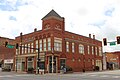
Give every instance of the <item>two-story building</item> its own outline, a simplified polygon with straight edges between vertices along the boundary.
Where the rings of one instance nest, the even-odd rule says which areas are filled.
[[[10,39],[5,37],[0,37],[0,67],[7,67],[11,69],[14,69],[14,60],[15,52],[16,54],[15,48],[9,48],[5,47],[5,42],[7,41],[9,44],[14,45],[15,45],[15,40],[14,39]]]
[[[20,36],[16,37],[16,40],[19,44],[19,46],[23,46],[17,50],[15,58],[16,60],[17,71],[27,71],[29,67],[33,67],[36,71],[38,64],[40,67],[40,69],[44,69],[46,73],[58,73],[63,67],[67,67],[72,68],[73,71],[76,72],[82,71],[83,69],[86,70],[93,70],[95,66],[99,66],[100,70],[102,70],[102,42],[95,39],[95,35],[94,34],[92,39],[91,34],[89,34],[89,37],[87,37],[77,34],[71,32],[65,31],[65,21],[64,17],[62,17],[57,13],[53,10],[51,10],[46,16],[42,18],[42,30],[37,30],[35,27],[34,32],[27,34],[20,33]],[[38,55],[38,50],[32,48],[39,48],[40,53],[39,58],[40,56],[40,61],[37,65]],[[28,48],[25,47],[30,47]]]

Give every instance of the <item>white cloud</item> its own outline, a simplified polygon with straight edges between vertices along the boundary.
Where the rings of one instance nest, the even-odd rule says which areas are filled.
[[[41,19],[52,9],[53,9],[59,14],[63,17],[65,17],[65,26],[67,31],[73,32],[81,35],[88,36],[89,33],[94,34],[95,34],[97,39],[102,40],[102,38],[106,37],[109,40],[115,40],[115,37],[119,35],[120,29],[120,15],[119,17],[120,11],[120,1],[118,0],[58,0],[60,1],[56,0],[3,0],[0,4],[0,36],[11,37],[9,38],[14,38],[19,35],[20,32],[22,32],[25,34],[32,32],[33,32],[33,29],[36,28],[41,29],[42,27],[42,23]],[[10,20],[11,15],[15,20]],[[114,49],[108,46],[110,51]],[[6,1],[12,2],[8,4]],[[4,7],[1,6],[4,4]],[[114,47],[119,47],[117,46],[116,46]],[[10,8],[7,7],[9,6]],[[106,13],[107,15],[104,14]],[[93,25],[90,25],[91,24]]]

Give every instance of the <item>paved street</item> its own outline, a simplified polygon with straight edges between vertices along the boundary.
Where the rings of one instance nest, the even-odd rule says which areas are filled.
[[[48,74],[42,75],[28,74],[23,74],[17,73],[17,74],[14,72],[0,72],[0,80],[120,80],[120,70],[113,70],[115,71],[111,71],[97,72],[93,72],[79,73],[65,74]]]

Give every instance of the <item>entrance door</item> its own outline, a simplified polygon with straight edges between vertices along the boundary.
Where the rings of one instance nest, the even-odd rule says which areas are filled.
[[[49,73],[52,73],[52,70],[54,74],[55,72],[56,74],[56,64],[57,66],[56,61],[56,57],[54,55],[53,59],[53,63],[52,60],[52,56],[50,56],[49,59]],[[53,69],[51,68],[53,67]],[[52,65],[53,65],[53,66],[52,66]]]
[[[25,62],[22,62],[22,71],[25,71]]]
[[[61,70],[66,67],[66,63],[65,59],[60,59],[60,66]]]

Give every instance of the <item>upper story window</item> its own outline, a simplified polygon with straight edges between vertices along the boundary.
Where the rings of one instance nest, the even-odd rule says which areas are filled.
[[[35,44],[36,42],[36,47],[37,49],[38,47],[38,40],[36,40]],[[39,51],[36,49],[36,53],[37,52]]]
[[[102,47],[99,47],[99,56],[102,56]]]
[[[51,51],[51,38],[48,38],[48,51]]]
[[[43,44],[44,48],[43,48],[45,52],[46,50],[46,39],[43,39]]]
[[[25,48],[25,55],[27,52],[27,48]],[[27,47],[27,44],[25,44],[25,47]]]
[[[30,53],[30,42],[28,45],[28,53]]]
[[[39,40],[40,52],[42,51],[42,39]]]
[[[88,50],[88,54],[90,54],[90,46],[89,45],[87,46]]]
[[[94,47],[92,45],[92,56],[94,53]]]
[[[69,42],[66,42],[66,52],[69,52]]]
[[[31,48],[33,48],[33,43],[31,43]],[[33,49],[31,49],[31,53],[33,53]]]
[[[97,51],[97,47],[95,47],[95,51],[96,55],[98,54]]]
[[[18,52],[19,55],[21,51],[20,52],[21,47],[19,47]]]
[[[72,53],[76,52],[75,51],[75,45],[76,44],[72,43]]]
[[[24,47],[20,47],[22,48],[22,54],[24,54]],[[24,46],[23,44],[22,46]]]
[[[54,38],[54,50],[57,51],[62,51],[62,39],[60,38]]]
[[[84,45],[80,44],[79,45],[79,53],[84,54]]]

